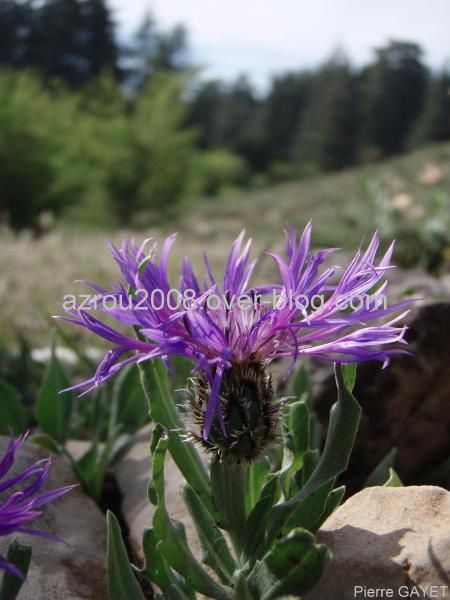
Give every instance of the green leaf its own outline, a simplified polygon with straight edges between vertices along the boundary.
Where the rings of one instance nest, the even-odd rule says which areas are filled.
[[[347,364],[343,364],[342,367],[343,376],[345,385],[350,393],[352,393],[355,385],[356,380],[357,368],[357,363],[349,363]]]
[[[334,481],[336,477],[346,469],[353,446],[360,418],[361,409],[358,403],[348,389],[344,381],[342,368],[335,364],[335,369],[338,392],[338,399],[331,409],[327,438],[322,455],[313,473],[301,490],[293,497],[287,501],[276,505],[271,512],[267,540],[269,547],[273,541],[291,516],[308,497],[330,481]]]
[[[289,531],[295,528],[302,528],[306,530],[314,532],[316,530],[315,525],[321,518],[325,511],[327,500],[334,484],[334,479],[327,482],[318,489],[303,500],[288,521],[286,528]]]
[[[215,508],[212,501],[210,480],[208,474],[196,449],[192,443],[186,440],[184,436],[185,432],[183,423],[168,387],[167,378],[167,371],[162,361],[158,359],[140,365],[141,380],[149,405],[150,416],[153,422],[162,424],[168,431],[169,439],[169,451],[176,464],[186,480],[190,484],[212,516],[216,518]]]
[[[157,549],[158,539],[153,528],[145,528],[143,536],[143,548],[145,559],[145,565],[141,572],[153,583],[155,583],[164,593],[175,581],[173,574],[162,553]]]
[[[188,380],[192,375],[192,362],[188,359],[183,356],[179,355],[173,355],[170,360],[173,366],[175,374],[175,383],[176,389],[185,387]]]
[[[110,464],[113,448],[118,435],[119,428],[117,428],[104,443],[99,444],[96,440],[79,460],[75,460],[67,450],[63,448],[63,452],[68,459],[74,471],[82,483],[87,493],[97,501],[100,499],[106,472]]]
[[[385,483],[384,482],[384,487],[403,487],[403,484],[395,470],[391,468],[389,470],[389,477]]]
[[[72,392],[65,392],[60,395],[60,391],[65,388],[70,387],[70,383],[63,367],[56,356],[54,347],[53,346],[51,359],[45,372],[43,382],[38,394],[35,407],[35,414],[37,422],[43,431],[52,437],[63,446],[68,436],[70,420],[71,416],[74,396]]]
[[[10,427],[16,436],[24,433],[27,427],[26,411],[25,410],[18,392],[7,382],[1,379],[0,380],[0,404],[1,408],[0,417],[0,433],[7,435]]]
[[[61,451],[61,447],[57,444],[53,438],[46,434],[37,433],[31,436],[28,441],[39,447],[54,453],[58,455]]]
[[[263,552],[263,543],[270,509],[272,508],[276,501],[279,490],[279,478],[274,476],[264,486],[259,500],[252,510],[245,523],[242,533],[242,539],[243,553],[246,558],[250,560],[254,560],[260,557]]]
[[[310,478],[312,474],[316,468],[320,460],[320,453],[318,449],[314,449],[312,450],[308,450],[305,454],[303,467],[298,478],[296,474],[296,479],[300,479],[300,487],[303,487]]]
[[[254,600],[254,597],[249,587],[248,583],[247,578],[244,572],[240,572],[235,581],[234,590],[234,596],[235,600]]]
[[[17,568],[26,577],[31,560],[32,550],[31,546],[22,544],[15,538],[9,546],[7,556],[7,560]],[[18,595],[24,581],[5,570],[2,583],[0,590],[0,600],[14,600]]]
[[[184,500],[194,522],[203,554],[202,561],[213,569],[219,576],[223,583],[229,584],[236,568],[236,563],[231,554],[224,536],[202,504],[196,494],[191,487],[187,485],[183,491]]]
[[[324,512],[319,519],[310,530],[314,532],[320,529],[323,524],[328,518],[339,506],[345,494],[346,489],[345,486],[340,486],[330,492],[327,499]]]
[[[297,369],[293,379],[292,390],[293,395],[299,400],[304,400],[310,408],[313,396],[312,391],[312,384],[308,369],[304,363],[301,363],[300,367]]]
[[[375,468],[364,483],[363,487],[381,486],[385,483],[389,476],[389,470],[394,466],[396,458],[397,452],[397,448],[393,447],[390,451]]]
[[[246,498],[246,513],[249,514],[259,499],[261,490],[270,472],[270,463],[267,457],[263,457],[255,462],[248,465],[247,475]]]
[[[309,447],[310,425],[310,413],[306,403],[303,400],[288,404],[285,408],[284,427],[283,438],[284,436],[284,442],[283,465],[280,473],[280,480],[281,486],[286,498],[289,497],[290,486],[292,477],[303,465],[305,453],[307,452]]]
[[[107,515],[108,538],[107,541],[107,570],[109,597],[110,600],[144,600],[144,595],[136,579],[129,561],[127,553],[122,538],[120,527],[116,518],[112,512],[108,510]]]
[[[216,582],[202,567],[190,550],[184,525],[180,522],[172,519],[168,515],[165,503],[164,465],[165,457],[169,444],[169,436],[163,428],[159,427],[154,430],[151,444],[153,457],[152,464],[152,480],[148,490],[152,502],[156,501],[156,508],[153,518],[153,526],[156,536],[160,541],[157,547],[163,554],[170,566],[183,576],[188,586],[194,590],[207,596],[211,596],[217,600],[232,600],[232,589]]]
[[[319,580],[330,559],[330,553],[324,545],[316,545],[313,534],[301,529],[295,529],[287,536],[282,539],[267,553],[262,561],[256,564],[248,579],[251,589],[256,592],[261,600],[273,600],[284,596],[291,595],[298,597],[313,588]]]
[[[147,402],[140,379],[139,370],[135,364],[131,364],[124,368],[119,374],[114,382],[111,401],[111,410],[110,429],[115,428],[116,424],[121,423],[121,432],[126,432],[133,433],[148,422]]]
[[[166,595],[167,600],[186,600],[190,596],[186,596],[184,592],[175,584],[172,584],[168,589]]]

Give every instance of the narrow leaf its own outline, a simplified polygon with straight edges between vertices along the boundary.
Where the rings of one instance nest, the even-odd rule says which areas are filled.
[[[403,484],[395,470],[391,468],[389,470],[389,476],[388,480],[384,483],[384,487],[403,487]]]
[[[25,432],[27,425],[26,413],[20,397],[17,391],[7,382],[1,379],[0,380],[0,404],[1,408],[0,415],[0,433],[7,435],[9,432],[9,428],[11,428],[16,436]]]
[[[229,584],[236,568],[236,564],[234,559],[231,554],[224,536],[202,504],[196,494],[191,487],[187,485],[183,491],[184,500],[193,519],[199,539],[203,554],[202,560],[216,572],[224,583]]]
[[[350,363],[346,364],[343,364],[342,367],[343,376],[345,385],[350,393],[352,393],[356,382],[357,367],[357,363]]]
[[[353,446],[360,418],[361,409],[358,403],[348,389],[344,382],[342,368],[336,364],[335,369],[338,392],[338,399],[331,409],[330,418],[327,437],[323,453],[314,471],[302,489],[292,498],[286,502],[277,505],[272,509],[270,519],[270,527],[267,538],[269,546],[281,530],[289,518],[305,499],[328,482],[333,480],[346,469]]]
[[[323,485],[318,489],[303,500],[288,521],[286,528],[288,531],[295,528],[301,528],[313,532],[315,531],[315,525],[321,518],[325,511],[327,500],[334,484],[334,480],[330,480]]]
[[[144,530],[143,539],[143,548],[145,559],[145,564],[142,570],[142,574],[146,576],[152,583],[154,583],[164,592],[175,582],[169,566],[162,553],[157,549],[158,539],[152,527]]]
[[[312,396],[312,384],[308,369],[303,362],[297,370],[293,379],[292,390],[293,395],[299,400],[304,400],[311,408]]]
[[[262,560],[255,565],[248,578],[248,583],[254,595],[262,600],[274,600],[281,597],[291,595],[298,597],[309,591],[317,583],[330,559],[330,553],[325,546],[315,544],[314,536],[305,530],[295,529],[287,536],[278,541]]]
[[[247,475],[246,498],[246,512],[248,515],[255,505],[259,498],[261,490],[270,472],[270,462],[265,456],[257,461],[248,465]]]
[[[288,404],[285,408],[284,429],[283,436],[285,441],[284,446],[283,463],[280,478],[281,486],[286,498],[289,497],[290,484],[293,476],[303,465],[305,453],[307,452],[309,447],[310,425],[310,414],[307,405],[303,400],[297,402]]]
[[[161,360],[153,360],[140,365],[141,380],[149,405],[150,416],[153,421],[161,424],[167,429],[169,438],[169,452],[186,480],[196,492],[207,509],[214,518],[216,514],[211,497],[211,488],[208,474],[196,449],[193,444],[185,439],[185,432],[183,423],[168,387],[167,378],[167,372]]]
[[[111,410],[110,429],[115,428],[116,424],[120,423],[122,428],[121,431],[132,433],[142,427],[148,422],[147,406],[147,401],[140,381],[139,370],[133,363],[124,368],[119,374],[114,382],[111,401]]]
[[[7,560],[22,573],[25,579],[27,574],[31,560],[32,551],[31,546],[22,544],[18,540],[14,539],[9,546],[7,556]],[[18,595],[24,581],[6,570],[3,576],[2,584],[0,590],[0,600],[14,600]]]
[[[169,437],[166,431],[162,434],[160,429],[152,439],[152,481],[148,491],[152,501],[156,501],[156,508],[153,518],[153,526],[155,533],[159,540],[158,548],[172,568],[183,576],[188,586],[194,590],[207,596],[211,596],[217,600],[231,600],[232,596],[231,588],[223,586],[214,580],[202,567],[190,550],[184,525],[180,522],[170,518],[167,512],[165,501],[164,466],[165,457],[169,444]]]
[[[59,444],[64,444],[68,436],[74,396],[72,392],[65,392],[60,395],[60,391],[70,386],[69,380],[62,365],[56,356],[55,351],[53,346],[51,359],[45,372],[43,382],[38,394],[35,407],[35,413],[36,419],[42,430],[56,440]]]
[[[364,484],[364,488],[366,487],[379,486],[383,485],[389,477],[389,470],[394,466],[396,458],[397,452],[397,448],[393,447],[390,451],[375,468],[369,476]]]
[[[136,579],[129,561],[127,553],[122,538],[120,527],[116,518],[112,512],[108,510],[107,515],[108,538],[107,541],[107,570],[109,597],[110,600],[144,600],[144,595]]]
[[[246,521],[242,533],[242,539],[243,553],[246,558],[253,561],[262,555],[263,542],[266,531],[269,512],[275,503],[277,498],[277,493],[279,489],[279,478],[275,476],[266,483],[261,493],[261,497],[251,512]]]
[[[327,499],[324,512],[319,519],[314,525],[311,529],[311,531],[315,532],[320,529],[323,524],[328,518],[339,506],[345,494],[346,489],[345,486],[340,486],[330,492]]]

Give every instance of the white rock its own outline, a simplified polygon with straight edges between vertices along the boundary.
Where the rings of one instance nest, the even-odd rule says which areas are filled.
[[[123,516],[129,528],[129,541],[135,555],[139,560],[143,560],[142,545],[142,535],[145,528],[151,527],[155,507],[148,501],[147,490],[151,474],[151,458],[150,451],[151,425],[142,429],[136,437],[136,441],[118,465],[115,472],[119,487],[123,496],[122,505]],[[201,553],[193,522],[182,499],[182,487],[184,480],[169,453],[167,453],[165,463],[165,492],[167,509],[170,517],[184,522],[191,551],[199,558]]]
[[[68,545],[30,536],[21,536],[22,542],[32,545],[32,560],[27,579],[22,588],[19,596],[20,600],[107,600],[105,566],[106,544],[106,528],[104,516],[93,501],[84,494],[81,488],[76,488],[61,498],[43,507],[43,515],[32,523],[32,528],[41,530],[63,538]],[[62,458],[52,455],[53,466],[45,489],[49,489],[77,483],[69,465]],[[12,472],[19,472],[39,459],[48,456],[47,452],[27,442],[18,452]],[[9,544],[14,536],[0,538],[0,553],[5,556]],[[6,447],[9,439],[2,437],[0,441],[0,454]]]
[[[327,520],[317,535],[318,540],[328,546],[333,554],[333,559],[320,584],[307,596],[307,600],[349,600],[354,598],[381,597],[450,598],[450,493],[442,488],[431,486],[412,486],[395,488],[376,487],[368,488],[351,497]],[[355,586],[361,586],[367,589],[383,590],[393,589],[393,596],[364,596],[362,592],[355,594]],[[417,594],[421,593],[419,586],[439,586],[438,595],[402,595],[416,586]]]

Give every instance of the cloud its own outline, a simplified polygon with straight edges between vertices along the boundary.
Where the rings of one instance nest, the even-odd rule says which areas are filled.
[[[450,20],[450,2],[445,0],[341,0],[168,0],[110,0],[110,4],[116,9],[116,19],[127,34],[136,27],[146,10],[151,10],[162,27],[170,27],[177,23],[184,23],[189,31],[193,57],[197,61],[208,66],[208,74],[229,78],[243,72],[260,81],[266,80],[273,72],[313,65],[326,59],[336,46],[343,46],[355,64],[362,64],[369,59],[374,48],[393,38],[417,41],[425,49],[427,62],[440,68],[450,56],[448,40],[448,24]]]

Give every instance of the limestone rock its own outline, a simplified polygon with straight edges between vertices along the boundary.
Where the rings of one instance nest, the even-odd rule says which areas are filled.
[[[359,366],[355,394],[363,409],[361,422],[349,469],[343,480],[351,491],[359,490],[366,477],[394,446],[398,448],[398,452],[395,467],[404,483],[415,483],[425,470],[445,460],[450,453],[450,412],[447,407],[450,394],[450,303],[438,303],[424,306],[411,323],[407,336],[411,356],[393,356],[388,368],[383,370],[379,363],[364,363]],[[336,398],[335,379],[329,378],[318,397],[316,407],[321,421],[326,425],[330,407]],[[443,485],[445,481],[433,482]]]
[[[32,546],[32,560],[27,579],[20,592],[20,600],[107,600],[105,563],[106,547],[106,528],[104,516],[92,500],[86,496],[80,488],[76,488],[58,500],[45,506],[41,517],[31,523],[34,528],[62,537],[68,545],[30,536],[21,537],[22,541]],[[62,457],[52,455],[53,466],[47,484],[47,489],[77,483],[70,467]],[[17,454],[12,473],[22,470],[37,460],[47,457],[49,453],[27,442]],[[0,553],[4,555],[13,536],[0,538]],[[0,441],[0,453],[6,448],[9,439],[2,437]]]
[[[326,544],[333,553],[333,559],[319,585],[307,595],[307,600],[346,600],[365,597],[354,593],[355,586],[377,589],[393,589],[394,596],[365,596],[381,598],[424,597],[420,595],[405,595],[406,591],[419,586],[439,586],[439,595],[426,597],[450,598],[450,493],[441,488],[433,486],[413,486],[401,488],[391,488],[377,487],[367,488],[349,499],[326,521],[317,535],[318,541]]]
[[[142,536],[144,529],[151,526],[155,508],[149,501],[147,495],[147,489],[151,473],[151,461],[150,450],[151,426],[147,426],[138,433],[135,442],[117,466],[115,471],[118,484],[123,497],[122,504],[122,513],[129,529],[129,540],[133,553],[139,560],[143,560],[142,545]],[[170,516],[184,523],[190,547],[195,556],[200,557],[200,550],[193,523],[182,499],[182,485],[184,480],[169,453],[167,453],[165,463],[165,485],[166,505]]]

